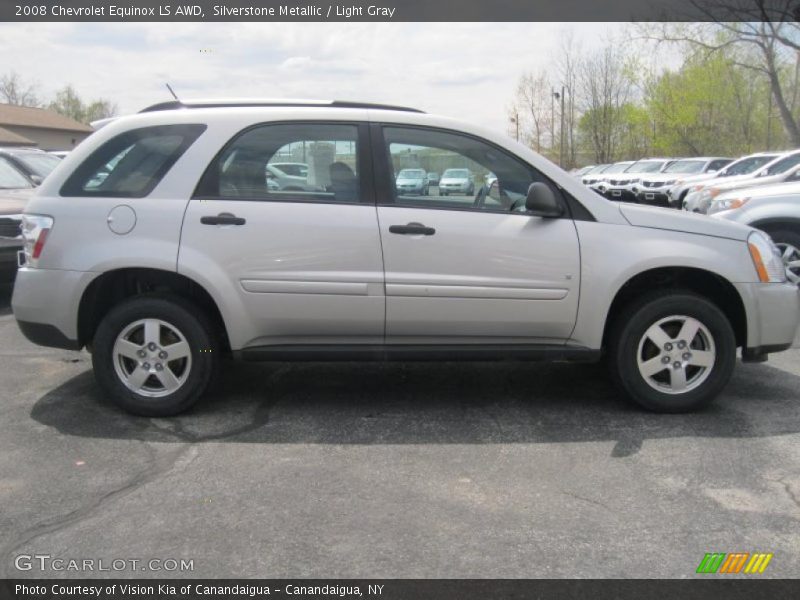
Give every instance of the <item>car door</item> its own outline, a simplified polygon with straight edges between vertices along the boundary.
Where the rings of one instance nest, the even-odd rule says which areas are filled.
[[[230,316],[227,324],[232,346],[243,347],[283,344],[379,343],[383,342],[385,306],[383,287],[383,269],[368,151],[367,124],[336,122],[287,122],[256,125],[238,134],[217,155],[204,174],[185,214],[178,270],[218,291]],[[299,185],[274,185],[273,162],[300,162],[308,165],[307,175]]]
[[[546,219],[526,214],[524,205],[527,189],[534,180],[556,187],[530,166],[496,146],[477,138],[451,131],[386,124],[372,124],[377,180],[378,215],[386,277],[386,343],[562,343],[569,337],[576,320],[579,292],[580,256],[576,229],[571,218]],[[468,169],[475,181],[475,195],[453,193],[418,197],[398,194],[390,176],[380,176],[404,168],[417,167],[444,173],[448,169]],[[498,178],[488,189],[483,183],[490,172]]]

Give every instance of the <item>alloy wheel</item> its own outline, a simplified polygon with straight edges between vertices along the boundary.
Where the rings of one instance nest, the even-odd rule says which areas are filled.
[[[172,394],[185,383],[190,373],[192,364],[190,347],[184,335],[174,326],[162,320],[149,318],[138,320],[126,326],[117,337],[113,349],[113,360],[116,374],[127,388],[140,395],[153,398],[163,397]]]
[[[663,393],[672,394],[683,394],[700,386],[711,374],[716,358],[716,351],[713,337],[708,328],[695,318],[683,315],[673,315],[659,320],[646,330],[640,340],[637,351],[637,365],[642,378],[653,388]]]

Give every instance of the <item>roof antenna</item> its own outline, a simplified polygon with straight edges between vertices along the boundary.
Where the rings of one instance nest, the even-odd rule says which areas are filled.
[[[176,101],[180,102],[180,100],[172,88],[169,84],[170,83],[167,83],[165,84],[167,88]]]

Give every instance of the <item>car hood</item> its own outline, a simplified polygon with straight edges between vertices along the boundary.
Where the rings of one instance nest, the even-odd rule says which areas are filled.
[[[743,175],[738,175],[723,177],[715,177],[701,182],[704,188],[719,187],[728,186],[732,187],[741,182],[750,180],[755,178],[753,174],[741,174]]]
[[[687,182],[695,178],[698,175],[685,176],[685,174],[677,173],[654,173],[656,174],[644,175],[642,176],[642,180],[662,183],[668,181],[676,181],[680,180],[683,182]]]
[[[34,189],[0,189],[0,216],[16,214],[22,213],[28,201],[34,195]]]
[[[796,195],[800,197],[800,182],[780,182],[776,183],[772,183],[739,189],[728,190],[716,197],[719,199],[726,199],[740,197],[756,198],[761,197],[783,195]]]
[[[709,186],[723,191],[727,191],[754,186],[767,185],[774,183],[781,183],[786,175],[784,174],[777,174],[772,176],[750,177],[723,183],[721,182],[713,186]]]
[[[751,228],[735,223],[711,219],[705,215],[665,208],[631,204],[619,205],[619,210],[625,219],[633,226],[683,232],[687,233],[712,236],[745,241],[752,230]]]

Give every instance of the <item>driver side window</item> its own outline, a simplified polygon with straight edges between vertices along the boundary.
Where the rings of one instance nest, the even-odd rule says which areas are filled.
[[[546,181],[543,177],[517,159],[491,145],[476,138],[443,131],[418,128],[385,127],[383,130],[393,187],[393,201],[395,205],[431,208],[469,209],[496,212],[524,211],[525,199],[530,184],[536,181]]]

